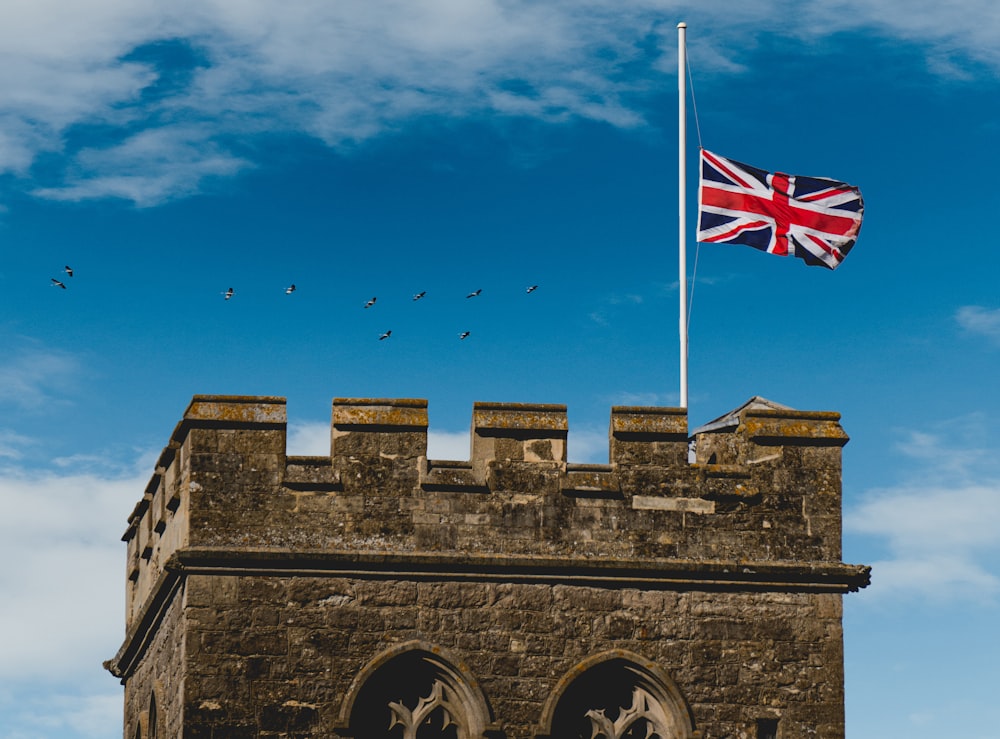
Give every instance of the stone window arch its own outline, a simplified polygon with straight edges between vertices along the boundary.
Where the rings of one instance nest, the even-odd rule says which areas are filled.
[[[655,664],[637,655],[621,650],[615,650],[594,656],[576,665],[557,685],[543,710],[538,736],[555,739],[697,739],[701,733],[695,731],[691,711],[676,685],[668,675]]]
[[[494,727],[492,713],[477,683],[463,663],[447,658],[438,647],[420,642],[410,642],[383,653],[362,670],[353,682],[341,711],[338,733],[362,739],[478,739]]]

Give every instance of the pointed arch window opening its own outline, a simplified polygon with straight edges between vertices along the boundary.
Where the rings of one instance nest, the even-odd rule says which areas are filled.
[[[462,673],[438,654],[421,649],[413,649],[394,655],[368,674],[352,700],[347,734],[362,739],[478,739],[493,719],[481,693],[464,679]]]
[[[641,666],[646,662],[637,656],[637,661],[621,657],[617,651],[613,656],[595,659],[583,669],[575,669],[545,713],[549,718],[543,723],[540,735],[555,739],[691,739],[696,736],[689,708],[673,682],[657,668]]]

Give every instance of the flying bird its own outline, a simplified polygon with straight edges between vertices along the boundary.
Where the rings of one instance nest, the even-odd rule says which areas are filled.
[[[470,332],[468,331],[464,331],[459,334],[459,339],[462,340],[466,339],[470,334]]]
[[[224,297],[226,301],[230,300],[233,296],[234,294],[234,290],[231,286],[228,290],[223,293]]]
[[[288,295],[292,294],[297,289],[295,284],[294,283],[285,288],[285,294]]]
[[[392,332],[391,330],[387,330],[382,334],[380,335],[379,340],[380,341],[384,340],[390,337]]]
[[[535,291],[538,287],[538,285],[532,285],[528,287],[527,286],[526,293],[530,294]]]
[[[63,270],[69,277],[73,277],[73,270],[69,265],[65,265]]]
[[[51,278],[51,286],[56,287],[63,289],[67,289],[64,283],[54,278]]]
[[[413,296],[413,301],[417,301],[421,299],[426,295],[426,291],[421,291]]]
[[[466,298],[471,298],[476,297],[480,295],[482,291],[482,289],[478,289],[468,294],[467,294]]]
[[[377,299],[377,297],[373,297],[365,303],[364,308],[366,309],[372,306],[376,303]]]

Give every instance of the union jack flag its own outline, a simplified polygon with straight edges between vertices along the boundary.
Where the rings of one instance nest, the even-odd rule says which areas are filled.
[[[861,227],[864,206],[859,188],[832,179],[772,173],[702,150],[699,195],[699,221],[697,241],[740,244],[778,255],[799,257],[809,264],[835,269],[853,247]]]

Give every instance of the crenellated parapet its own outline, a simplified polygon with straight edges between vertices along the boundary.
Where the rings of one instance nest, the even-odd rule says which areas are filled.
[[[147,613],[173,571],[226,567],[227,557],[267,570],[349,571],[352,566],[411,572],[466,568],[483,579],[500,570],[525,578],[637,578],[666,587],[784,587],[842,592],[865,585],[868,570],[841,564],[840,448],[848,441],[836,413],[795,411],[757,398],[689,435],[686,411],[674,408],[613,407],[610,415],[608,464],[572,464],[567,461],[568,424],[565,405],[475,403],[468,460],[427,459],[427,402],[413,399],[334,399],[329,456],[287,456],[285,399],[272,397],[195,396],[173,433],[122,539],[128,543],[128,623]]]
[[[328,453],[317,456],[288,455],[286,401],[275,397],[195,396],[169,439],[123,537],[128,544],[127,629],[122,645],[105,667],[125,685],[124,736],[293,736],[350,739],[407,735],[535,739],[583,735],[676,737],[787,736],[844,737],[842,594],[868,585],[869,568],[841,562],[841,447],[848,441],[836,413],[798,411],[758,398],[690,432],[684,408],[612,407],[606,464],[573,464],[566,457],[570,427],[563,404],[476,403],[472,409],[468,454],[457,460],[428,459],[428,402],[416,399],[334,399]]]

